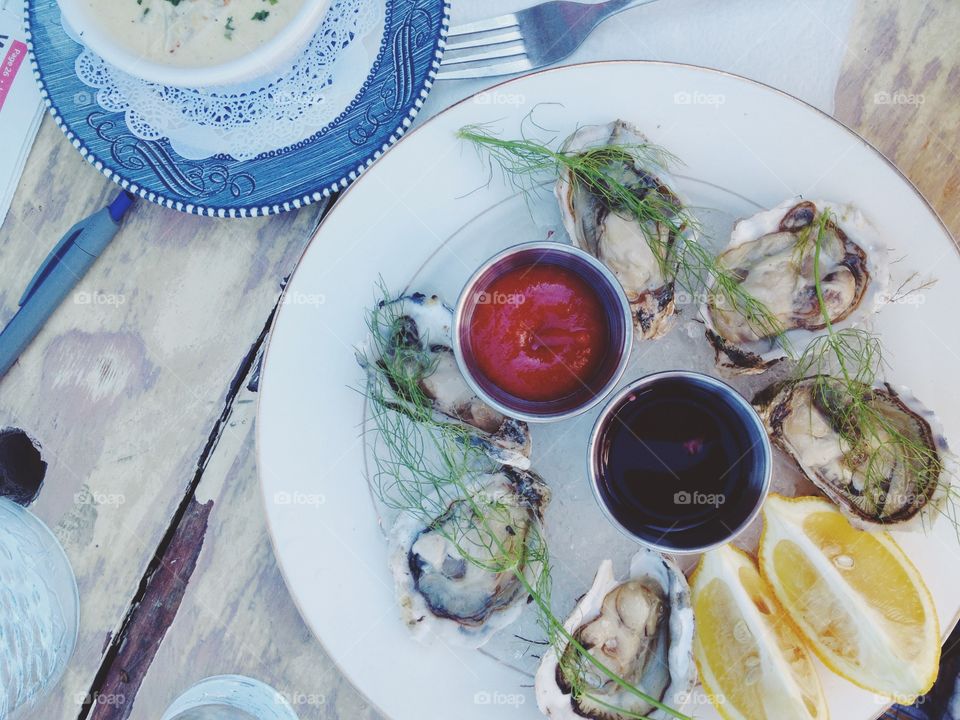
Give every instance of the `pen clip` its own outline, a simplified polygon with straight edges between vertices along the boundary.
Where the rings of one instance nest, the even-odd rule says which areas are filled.
[[[61,259],[66,250],[83,230],[83,223],[78,223],[67,232],[48,255],[31,279],[18,303],[22,307],[45,278]]]

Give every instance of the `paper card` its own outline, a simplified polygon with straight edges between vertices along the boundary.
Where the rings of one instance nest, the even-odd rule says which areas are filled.
[[[5,218],[34,140],[43,114],[43,105],[30,67],[22,22],[22,4],[12,2],[0,3],[0,226]]]

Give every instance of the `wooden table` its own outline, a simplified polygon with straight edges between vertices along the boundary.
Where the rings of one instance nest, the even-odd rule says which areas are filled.
[[[325,208],[313,207],[267,220],[224,221],[195,218],[144,204],[137,206],[117,239],[54,317],[0,385],[0,424],[21,427],[41,443],[48,467],[46,484],[32,509],[56,531],[75,569],[81,595],[82,617],[78,646],[62,684],[35,716],[42,719],[127,718],[155,720],[180,692],[205,676],[224,673],[247,674],[274,685],[291,700],[301,718],[372,718],[378,715],[344,679],[302,622],[280,576],[264,522],[255,469],[253,427],[260,355],[282,288]],[[960,229],[960,103],[959,4],[952,0],[851,0],[854,19],[840,29],[816,17],[792,31],[823,33],[844,50],[833,91],[835,116],[874,143],[917,184],[956,235]],[[89,167],[48,118],[44,123],[10,213],[0,232],[0,323],[12,316],[20,292],[55,240],[72,222],[106,204],[116,188]],[[791,43],[790,28],[776,28],[780,42]],[[578,58],[600,56],[588,48]]]

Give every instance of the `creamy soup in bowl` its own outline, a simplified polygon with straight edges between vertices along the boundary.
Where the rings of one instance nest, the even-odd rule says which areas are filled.
[[[237,83],[267,75],[300,52],[319,27],[331,0],[57,0],[67,21],[85,45],[109,62],[136,76],[163,84],[187,87],[201,87]]]

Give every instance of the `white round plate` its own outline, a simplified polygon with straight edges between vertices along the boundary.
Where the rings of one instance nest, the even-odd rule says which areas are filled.
[[[491,123],[507,137],[548,134],[524,120],[535,107],[536,122],[562,138],[578,126],[625,118],[686,163],[675,174],[679,189],[695,207],[713,208],[731,219],[795,196],[853,202],[888,238],[900,277],[939,278],[937,285],[883,309],[879,321],[892,381],[907,385],[940,415],[949,437],[960,438],[960,388],[955,371],[960,355],[956,308],[960,306],[960,256],[948,232],[912,185],[868,143],[826,115],[792,97],[743,78],[700,68],[661,63],[613,62],[559,68],[510,81],[455,106],[414,131],[356,182],[328,216],[290,282],[271,334],[260,395],[258,430],[259,466],[268,522],[284,577],[302,616],[349,679],[386,715],[395,720],[508,717],[523,720],[539,717],[528,678],[485,653],[413,642],[399,618],[386,559],[386,547],[365,477],[362,380],[352,348],[365,337],[364,311],[378,298],[378,281],[399,292],[415,279],[419,289],[440,291],[450,302],[476,265],[502,247],[534,239],[540,224],[511,185],[454,136],[464,124]],[[955,566],[960,546],[949,522],[940,521],[931,533],[898,537],[925,576],[936,602],[944,635],[955,625],[960,607],[960,575],[936,569]],[[598,512],[580,471],[554,467],[535,434],[533,464],[551,482],[564,483],[568,495],[548,511],[548,524],[567,513],[582,517]],[[832,717],[853,720],[877,717],[887,703],[822,670]],[[597,557],[565,567],[585,589],[605,548],[585,537],[573,537]],[[571,431],[570,446],[585,440],[590,419],[588,415]],[[716,718],[713,709],[698,704],[687,711],[701,718]],[[676,367],[686,367],[686,357],[660,359]]]

